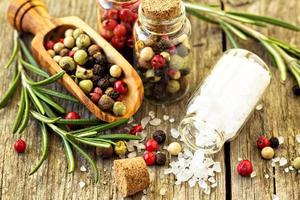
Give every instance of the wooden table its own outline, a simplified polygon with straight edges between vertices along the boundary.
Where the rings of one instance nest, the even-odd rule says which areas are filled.
[[[206,195],[197,187],[189,188],[187,183],[175,187],[173,176],[166,176],[162,173],[165,167],[155,167],[151,169],[154,180],[145,199],[179,199],[183,200],[202,199],[220,200],[224,199],[249,200],[259,199],[264,200],[272,199],[272,195],[276,193],[282,200],[300,200],[300,178],[296,173],[286,173],[279,167],[273,168],[270,162],[262,160],[255,145],[255,141],[259,134],[265,133],[269,136],[283,136],[285,140],[284,144],[276,151],[276,155],[290,159],[300,156],[300,145],[295,140],[295,135],[300,134],[300,111],[299,100],[292,93],[291,88],[296,82],[289,78],[285,86],[279,82],[278,71],[272,67],[274,77],[270,88],[263,99],[264,105],[263,111],[256,111],[237,138],[220,151],[214,158],[222,163],[222,172],[217,177],[219,185],[210,195]],[[88,174],[79,170],[80,166],[88,164],[77,155],[77,168],[74,174],[68,174],[66,161],[61,142],[58,137],[51,135],[50,140],[50,154],[48,159],[36,174],[29,176],[29,172],[41,154],[40,149],[40,137],[36,122],[31,120],[27,129],[22,135],[12,135],[11,129],[16,113],[18,94],[7,108],[0,110],[0,199],[6,200],[17,199],[117,199],[121,198],[117,192],[111,173],[112,160],[103,161],[99,158],[97,162],[101,175],[100,182],[96,185]],[[193,26],[194,64],[194,73],[192,79],[192,91],[200,82],[224,51],[230,47],[225,39],[221,30],[217,27],[191,18]],[[222,3],[225,10],[236,10],[272,16],[300,25],[300,16],[298,12],[300,8],[299,0],[226,0],[222,1],[212,0],[207,2],[218,4]],[[75,15],[79,16],[96,29],[96,19],[95,0],[46,0],[50,13],[54,16],[62,16]],[[3,66],[11,52],[12,46],[13,29],[7,23],[5,14],[8,4],[8,0],[1,0],[0,5],[0,66]],[[177,126],[190,92],[185,99],[178,103],[167,107],[155,106],[144,103],[137,116],[138,121],[151,110],[155,111],[160,119],[165,113],[175,117],[176,123],[165,123],[159,128],[169,131],[171,127]],[[269,35],[273,35],[290,43],[300,46],[299,34],[278,28],[271,27],[260,30]],[[252,159],[257,176],[254,178],[242,178],[237,174],[235,168],[239,158]],[[271,66],[271,61],[262,47],[255,42],[244,42],[244,47],[258,54]],[[0,77],[3,81],[0,87],[0,97],[5,92],[9,84],[12,71],[1,68]],[[25,138],[28,148],[25,154],[19,155],[13,150],[12,146],[18,137]],[[77,110],[82,114],[89,115],[83,106],[62,102],[67,110]],[[167,192],[164,196],[160,195],[160,188],[166,188]],[[79,185],[80,181],[86,182],[86,186],[80,190]],[[154,131],[155,127],[149,127],[147,131],[149,135]],[[53,86],[59,91],[65,91],[60,85]],[[132,199],[141,199],[143,195],[139,194]],[[265,174],[271,175],[269,179],[265,179]],[[169,135],[167,142],[172,140]],[[89,153],[94,154],[93,149]]]

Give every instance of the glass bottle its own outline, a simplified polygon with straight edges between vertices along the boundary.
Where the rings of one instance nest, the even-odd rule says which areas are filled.
[[[145,98],[156,104],[168,104],[180,100],[188,92],[189,86],[189,82],[187,77],[191,71],[191,46],[190,42],[191,28],[190,22],[186,16],[184,4],[179,0],[165,0],[163,6],[161,6],[162,1],[156,0],[143,0],[139,8],[138,19],[134,27],[133,35],[135,44],[134,51],[134,65],[140,76],[143,81],[145,93]]]
[[[271,75],[268,67],[258,56],[246,50],[240,49],[230,49],[221,58],[199,88],[192,96],[188,104],[185,117],[181,122],[179,126],[179,131],[184,141],[191,149],[196,150],[202,149],[207,154],[212,154],[218,152],[221,148],[225,141],[229,141],[235,138],[255,108],[271,81]]]
[[[132,31],[135,21],[137,20],[138,14],[137,14],[140,1],[138,0],[96,0],[98,7],[97,11],[98,25],[99,30],[101,35],[117,49],[128,61],[132,63],[133,57],[133,44]]]

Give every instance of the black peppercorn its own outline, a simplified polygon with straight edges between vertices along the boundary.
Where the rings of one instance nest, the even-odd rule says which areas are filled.
[[[158,76],[162,77],[164,74],[164,69],[156,69],[155,71],[155,75]]]
[[[165,39],[161,39],[161,40],[155,43],[152,47],[152,48],[155,53],[162,53],[160,52],[165,51],[169,50],[172,45],[171,42]]]
[[[96,63],[93,67],[93,74],[96,75],[103,77],[104,76],[106,72],[106,68],[104,66],[97,64]]]
[[[158,165],[165,165],[166,161],[166,155],[162,153],[157,153],[156,156],[155,163]]]
[[[94,58],[92,57],[88,57],[88,59],[84,66],[85,66],[85,68],[91,69],[91,67],[92,69],[95,63],[94,62]]]
[[[117,101],[120,96],[120,93],[116,91],[112,91],[107,94],[107,95],[113,99],[113,100]]]
[[[295,85],[292,89],[294,94],[297,96],[300,96],[300,87],[297,85]]]
[[[93,75],[91,79],[93,83],[93,85],[97,85],[99,80],[101,79],[101,77],[97,75]]]
[[[103,54],[99,52],[95,54],[94,53],[93,57],[95,61],[95,63],[100,65],[104,67],[108,67],[109,64],[105,56],[104,54],[103,56]]]
[[[104,91],[110,86],[110,83],[108,79],[106,78],[102,78],[98,81],[97,85]]]
[[[271,137],[269,141],[270,141],[271,144],[269,145],[273,148],[277,148],[279,145],[279,141],[277,137]]]
[[[180,44],[176,47],[177,53],[179,56],[183,57],[187,56],[190,52],[190,48],[189,50],[185,45],[181,43],[182,44]]]
[[[166,84],[164,83],[157,83],[159,84],[155,84],[153,90],[153,94],[154,98],[158,99],[156,100],[161,100],[166,97]]]
[[[166,139],[166,135],[164,131],[160,130],[158,130],[154,132],[153,135],[153,139],[155,140],[160,144],[164,143]]]
[[[109,78],[110,86],[112,86],[113,88],[115,81],[116,83],[117,79],[112,77]]]

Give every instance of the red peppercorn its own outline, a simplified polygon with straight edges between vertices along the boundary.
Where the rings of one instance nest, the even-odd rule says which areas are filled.
[[[91,97],[90,97],[92,101],[96,104],[97,104],[101,96],[99,93],[90,93]]]
[[[263,136],[260,136],[257,140],[256,142],[257,146],[259,149],[264,149],[262,148],[267,147],[271,145],[270,141],[267,137]]]
[[[55,44],[55,42],[51,40],[49,40],[48,42],[47,40],[45,47],[47,50],[52,49],[53,49],[53,47]]]
[[[120,93],[121,94],[126,94],[128,92],[128,88],[127,84],[123,81],[121,80],[119,80],[115,82],[114,85],[114,90]]]
[[[134,23],[138,18],[138,14],[136,13],[132,13],[133,21]]]
[[[102,89],[99,87],[95,87],[93,91],[94,93],[98,93],[98,94],[102,95],[103,93]]]
[[[122,9],[119,14],[120,15],[120,19],[124,22],[132,22],[134,19],[132,13],[129,9]]]
[[[26,144],[24,140],[20,139],[16,141],[14,145],[14,148],[16,152],[20,153],[24,153],[26,149]]]
[[[131,134],[135,134],[139,133],[143,131],[143,127],[140,125],[135,125],[137,126],[133,126],[130,131]]]
[[[64,38],[61,38],[57,41],[63,43],[64,45]]]
[[[177,51],[175,46],[171,46],[169,49],[170,53],[172,54],[176,54]]]
[[[114,29],[118,24],[116,20],[112,19],[106,19],[108,20],[104,20],[102,23],[102,27],[107,30],[111,31],[115,30]]]
[[[151,63],[152,67],[156,69],[158,69],[164,67],[166,64],[166,62],[162,55],[156,55],[152,58]]]
[[[122,36],[124,37],[113,36],[111,39],[111,44],[117,49],[121,49],[125,46],[126,42],[126,37]]]
[[[115,9],[111,9],[107,11],[104,16],[105,16],[105,18],[117,20],[119,19],[119,11]]]
[[[151,166],[155,164],[156,157],[154,153],[152,152],[146,152],[143,157],[145,161],[148,166]]]
[[[252,164],[250,160],[242,160],[237,166],[237,172],[242,176],[250,176],[253,171],[253,169]]]
[[[119,37],[124,36],[126,35],[127,31],[126,26],[123,24],[120,24],[116,25],[113,31],[114,35]]]
[[[71,119],[69,120],[76,119],[80,119],[80,115],[76,112],[70,112],[65,115],[65,119]],[[74,127],[74,125],[69,124],[67,125],[70,129]]]
[[[69,51],[68,55],[69,57],[73,57],[75,53],[75,51]]]
[[[113,36],[113,32],[108,30],[102,29],[101,32],[101,36],[108,41],[110,41],[111,40]]]
[[[145,147],[146,145],[146,150],[151,152],[152,151],[157,151],[158,149],[158,145],[157,141],[153,139],[149,139],[146,143]]]

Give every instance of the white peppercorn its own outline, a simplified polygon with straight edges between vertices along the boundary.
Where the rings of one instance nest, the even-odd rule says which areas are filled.
[[[294,159],[292,163],[293,167],[298,170],[300,169],[300,157],[298,157]]]
[[[54,44],[53,49],[56,53],[58,53],[65,47],[63,43],[59,42],[58,42]]]
[[[269,160],[273,158],[275,153],[273,149],[274,148],[268,147],[264,147],[261,152],[261,156],[265,159]]]
[[[70,37],[66,37],[64,40],[64,45],[68,48],[70,49],[74,47],[75,43],[75,41],[73,37],[69,36]]]
[[[60,63],[59,62],[62,57],[58,55],[57,55],[53,57],[53,59],[56,63]]]
[[[180,89],[180,83],[176,80],[170,80],[167,84],[167,92],[171,93],[174,94],[172,93],[177,93]]]
[[[111,76],[115,78],[119,78],[122,74],[122,68],[120,66],[116,65],[113,65],[111,66],[109,71]]]
[[[56,54],[55,51],[50,49],[50,50],[47,51],[49,55],[53,58]]]
[[[63,48],[59,53],[59,55],[63,57],[68,55],[69,53],[69,49],[65,48]]]
[[[80,65],[84,65],[86,62],[88,58],[88,56],[86,52],[87,51],[81,50],[79,50],[75,52],[74,57],[75,62]]]
[[[154,55],[154,52],[152,48],[150,47],[146,47],[142,49],[140,53],[140,59],[142,59],[144,61],[150,61]]]
[[[72,29],[67,29],[65,32],[65,37],[72,37],[73,35],[74,30]]]
[[[181,145],[177,142],[172,142],[172,144],[171,142],[167,148],[167,150],[170,154],[175,156],[179,154],[182,150],[182,149]]]
[[[169,62],[171,59],[171,57],[169,53],[167,52],[161,52],[160,55],[163,56],[164,59]]]

